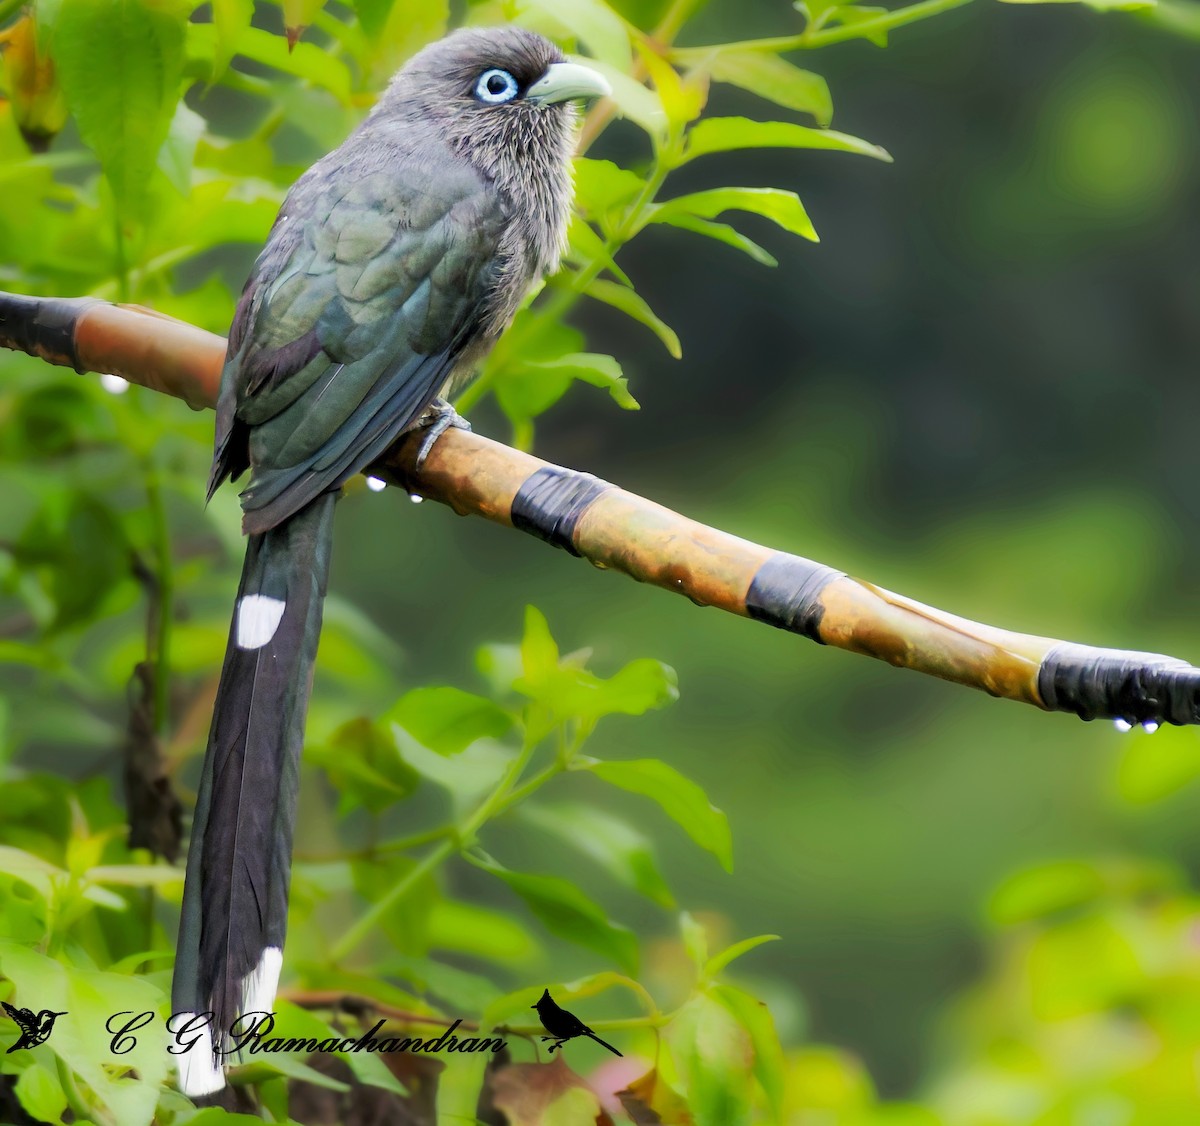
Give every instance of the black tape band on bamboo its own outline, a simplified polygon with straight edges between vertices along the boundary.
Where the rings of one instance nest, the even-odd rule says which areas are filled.
[[[1181,660],[1157,654],[1095,648],[1064,642],[1055,646],[1044,658],[1039,673],[1039,692],[1047,708],[1073,712],[1085,720],[1100,717],[1122,720],[1131,725],[1166,723],[1184,725],[1200,723],[1200,670]]]
[[[779,553],[767,560],[755,575],[746,599],[746,607],[750,617],[804,636],[824,645],[819,628],[826,609],[819,598],[829,583],[844,576],[843,572],[795,555]]]
[[[69,366],[82,373],[85,369],[80,366],[75,344],[75,331],[80,314],[91,305],[102,303],[97,299],[38,298],[20,295],[4,294],[0,300],[0,346],[32,355],[59,366]]]
[[[547,466],[534,472],[520,488],[511,505],[511,521],[513,526],[578,557],[582,555],[575,545],[575,535],[580,521],[588,509],[599,497],[614,486],[591,475],[554,466]]]
[[[1095,648],[1002,630],[937,610],[801,557],[779,553],[697,523],[589,475],[557,467],[475,435],[452,429],[439,440],[421,470],[414,463],[421,436],[406,435],[373,471],[458,511],[516,527],[576,555],[689,598],[836,646],[1042,708],[1129,723],[1200,724],[1200,669],[1166,655]],[[225,339],[150,310],[89,299],[32,298],[0,292],[0,347],[24,351],[57,365],[118,375],[182,399],[197,409],[213,407],[225,351]]]

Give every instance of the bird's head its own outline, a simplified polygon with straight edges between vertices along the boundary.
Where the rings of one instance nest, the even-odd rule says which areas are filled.
[[[545,989],[542,996],[536,1004],[529,1006],[533,1009],[536,1009],[544,1003],[552,1000],[550,995],[548,989]]]
[[[381,124],[391,120],[427,127],[515,200],[515,211],[528,219],[542,269],[553,269],[565,233],[571,195],[571,162],[577,101],[605,96],[611,92],[606,79],[590,67],[567,61],[557,46],[543,36],[517,27],[461,29],[419,51],[396,75],[371,117]]]
[[[569,134],[575,101],[605,96],[611,92],[607,81],[592,68],[566,61],[556,45],[536,33],[515,27],[461,29],[419,51],[397,74],[387,96],[400,95],[412,110],[417,108],[447,125],[455,136],[479,145],[491,137],[521,134],[525,132]]]

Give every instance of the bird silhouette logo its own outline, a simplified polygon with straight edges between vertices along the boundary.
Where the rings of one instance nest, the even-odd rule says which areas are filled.
[[[550,1035],[542,1037],[543,1042],[554,1041],[548,1050],[551,1054],[569,1040],[582,1036],[587,1036],[618,1056],[623,1055],[617,1049],[600,1038],[586,1025],[570,1012],[560,1007],[553,999],[547,988],[538,1002],[530,1007],[536,1009],[544,1028]]]
[[[68,1014],[41,1009],[36,1015],[28,1008],[16,1008],[6,1002],[0,1002],[4,1009],[21,1030],[18,1040],[8,1049],[6,1054],[22,1049],[28,1049],[44,1043],[50,1036],[57,1018]]]

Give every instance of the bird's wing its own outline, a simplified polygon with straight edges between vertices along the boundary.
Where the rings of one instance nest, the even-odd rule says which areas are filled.
[[[15,1022],[26,1032],[35,1030],[37,1023],[35,1015],[31,1010],[24,1008],[16,1008],[5,1002],[0,1002],[4,1009]]]
[[[223,378],[211,491],[226,476],[251,468],[250,482],[242,494],[246,531],[265,531],[369,464],[423,413],[465,353],[486,330],[490,296],[502,272],[501,238],[507,220],[498,194],[471,169],[445,155],[439,160],[404,160],[358,176],[306,177],[288,199],[238,307]]]

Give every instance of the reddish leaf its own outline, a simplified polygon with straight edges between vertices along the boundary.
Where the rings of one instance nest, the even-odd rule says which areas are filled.
[[[693,1126],[694,1119],[683,1098],[662,1080],[655,1068],[618,1093],[618,1098],[636,1126]]]
[[[581,1078],[567,1066],[560,1055],[548,1064],[515,1064],[498,1071],[491,1079],[491,1099],[494,1106],[504,1113],[510,1126],[584,1126],[587,1122],[599,1126],[614,1126],[611,1117],[603,1110],[596,1095]]]

